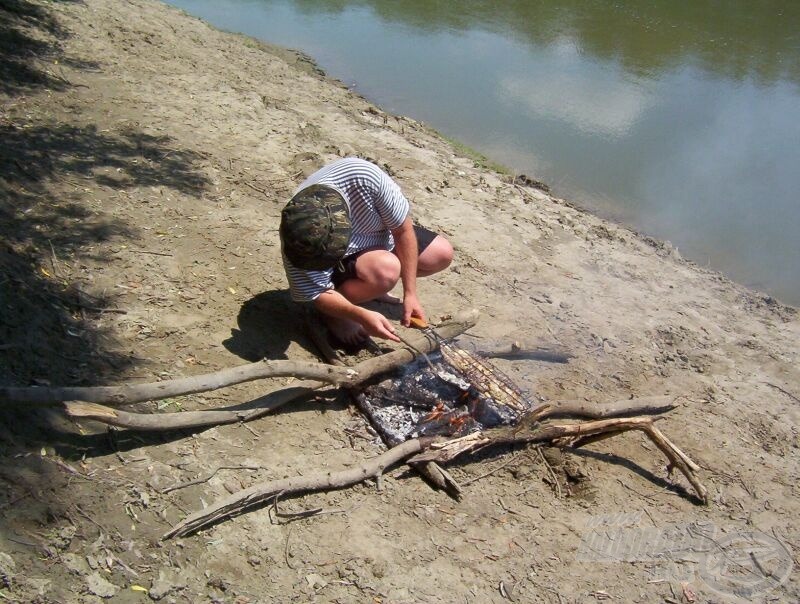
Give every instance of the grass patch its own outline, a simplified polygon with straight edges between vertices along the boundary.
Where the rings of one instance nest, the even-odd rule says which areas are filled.
[[[452,146],[457,153],[473,161],[473,165],[477,168],[493,171],[500,174],[510,176],[512,175],[512,171],[502,164],[495,162],[476,150],[463,143],[451,138],[445,136],[438,132],[436,133]]]

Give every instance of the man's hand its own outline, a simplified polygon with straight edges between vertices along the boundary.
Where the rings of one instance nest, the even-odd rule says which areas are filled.
[[[394,326],[380,313],[374,311],[370,311],[365,309],[365,313],[359,318],[359,322],[369,335],[397,342],[401,342],[399,338],[395,333]]]
[[[409,326],[411,317],[416,317],[424,321],[426,321],[425,313],[419,300],[415,294],[405,294],[403,301],[403,315],[401,323],[405,326]]]
[[[392,324],[381,314],[353,304],[338,292],[334,290],[327,290],[316,299],[315,306],[322,314],[328,316],[328,326],[337,338],[348,344],[355,344],[364,340],[367,335],[400,342]]]

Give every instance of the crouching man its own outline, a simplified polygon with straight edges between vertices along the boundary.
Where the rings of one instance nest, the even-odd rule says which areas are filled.
[[[403,290],[403,324],[408,325],[411,317],[426,319],[416,288],[416,277],[431,275],[448,267],[453,257],[453,247],[444,237],[412,223],[409,203],[396,183],[375,164],[356,158],[344,158],[321,168],[302,183],[282,212],[280,231],[283,261],[293,301],[312,303],[325,318],[333,334],[344,343],[356,344],[370,336],[399,341],[390,322],[380,313],[363,308],[360,304],[372,300],[401,302],[388,294],[400,280]]]

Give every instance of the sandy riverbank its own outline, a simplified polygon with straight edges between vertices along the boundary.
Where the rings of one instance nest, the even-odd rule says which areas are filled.
[[[200,21],[153,1],[17,2],[0,4],[1,245],[0,377],[5,384],[96,384],[197,374],[262,358],[314,359],[316,354],[287,296],[276,231],[281,206],[304,175],[337,156],[356,155],[372,159],[390,171],[412,201],[417,220],[448,235],[457,249],[453,270],[420,283],[422,300],[432,318],[475,306],[482,314],[473,334],[485,341],[558,343],[575,354],[569,365],[517,361],[502,366],[516,381],[543,399],[603,402],[665,393],[681,403],[659,426],[702,466],[712,503],[702,508],[684,493],[682,477],[667,478],[662,458],[639,436],[626,435],[553,460],[564,489],[560,499],[548,484],[550,473],[534,450],[509,453],[452,469],[465,483],[514,458],[512,462],[469,486],[464,500],[456,503],[401,470],[391,473],[380,493],[371,485],[284,502],[286,512],[327,506],[344,512],[273,525],[266,510],[255,511],[191,538],[159,544],[156,539],[187,512],[259,480],[341,465],[379,452],[344,396],[331,397],[242,426],[221,427],[194,434],[130,435],[74,426],[50,414],[6,413],[2,424],[0,592],[12,601],[147,601],[150,595],[176,601],[502,602],[686,601],[683,582],[698,602],[734,600],[733,591],[703,572],[708,554],[686,554],[678,561],[593,562],[577,555],[597,515],[629,513],[628,528],[663,532],[718,529],[716,541],[755,530],[788,547],[776,560],[795,566],[790,580],[752,600],[797,601],[798,504],[799,326],[796,310],[686,262],[671,249],[480,166],[420,123],[387,114],[320,74],[303,56],[212,29]],[[249,401],[285,382],[277,380],[158,404],[163,411],[209,408]],[[221,466],[237,466],[194,486],[163,494],[164,487],[208,475]]]

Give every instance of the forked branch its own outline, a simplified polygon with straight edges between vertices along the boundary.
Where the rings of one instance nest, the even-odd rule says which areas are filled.
[[[107,406],[76,400],[65,401],[62,406],[66,415],[74,419],[91,419],[118,427],[134,430],[163,431],[182,429],[190,429],[242,422],[248,422],[268,414],[287,403],[304,398],[329,385],[329,381],[315,380],[304,380],[293,383],[290,387],[274,391],[248,403],[224,409],[159,413],[138,413],[124,411]],[[365,360],[350,368],[333,366],[320,363],[306,363],[307,366],[315,366],[327,370],[336,370],[330,375],[345,376],[338,382],[344,386],[353,386],[411,362],[416,352],[404,347],[380,356]],[[474,325],[477,317],[476,312],[467,312],[459,315],[452,321],[438,328],[443,337],[451,338],[462,333]],[[429,352],[436,348],[437,342],[419,332],[413,332],[408,338],[409,343],[414,349]],[[320,370],[320,375],[328,375]]]
[[[563,424],[536,426],[529,430],[523,431],[516,428],[502,428],[484,432],[478,432],[456,439],[434,443],[425,451],[412,457],[409,462],[431,461],[445,463],[464,453],[490,445],[517,443],[537,443],[568,439],[581,439],[585,445],[587,439],[607,434],[611,436],[624,432],[634,430],[642,431],[664,454],[670,462],[670,468],[678,468],[690,483],[701,501],[707,504],[707,490],[699,481],[696,474],[701,468],[665,436],[654,424],[654,417],[631,417],[607,419],[569,424]]]

